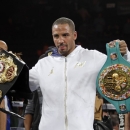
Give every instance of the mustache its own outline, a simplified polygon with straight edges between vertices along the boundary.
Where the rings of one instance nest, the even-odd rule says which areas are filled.
[[[59,48],[61,46],[68,46],[64,43],[60,43],[60,45],[59,43],[57,47]]]

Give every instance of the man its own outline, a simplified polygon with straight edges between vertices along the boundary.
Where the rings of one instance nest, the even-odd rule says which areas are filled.
[[[119,130],[119,119],[118,115],[114,114],[112,115],[111,116],[112,123],[113,127],[113,130]]]
[[[32,91],[36,90],[40,85],[43,97],[42,115],[41,120],[39,126],[39,130],[93,130],[94,110],[95,106],[96,84],[96,78],[99,72],[106,60],[107,56],[95,50],[91,50],[85,49],[80,46],[75,46],[75,41],[77,37],[77,33],[75,30],[75,26],[72,20],[63,17],[58,19],[53,23],[52,28],[52,34],[54,43],[55,43],[57,55],[52,55],[39,60],[37,64],[30,70],[29,79],[30,83],[30,87]],[[122,54],[127,54],[128,58],[130,58],[130,53],[129,55],[126,49],[127,45],[126,45],[125,41],[120,41],[120,49]]]
[[[130,130],[130,112],[129,112],[123,116],[125,116],[125,126],[124,130]]]
[[[0,111],[0,129],[2,130],[6,130],[6,114]],[[3,99],[0,105],[0,108],[5,108],[5,103],[4,99]]]
[[[97,92],[95,100],[95,108],[94,115],[94,119],[97,120],[101,121],[102,119],[102,110],[103,100]]]
[[[8,50],[8,46],[7,45],[4,41],[0,40],[0,48],[3,49],[7,51]]]
[[[6,130],[6,126],[7,116],[6,114],[0,111],[0,130]],[[4,41],[0,40],[0,49],[3,49],[7,51],[8,49],[7,45]],[[0,105],[0,108],[5,108],[5,99],[3,99]],[[6,97],[5,96],[5,98],[6,98]]]
[[[33,92],[33,96],[32,100],[28,100],[28,103],[25,110],[25,116],[24,114],[25,119],[24,122],[25,130],[31,130],[29,129],[34,130],[38,130],[38,128],[41,116],[41,108],[42,102],[41,100],[42,96],[40,88],[37,89],[37,90]],[[40,98],[39,96],[40,94]]]

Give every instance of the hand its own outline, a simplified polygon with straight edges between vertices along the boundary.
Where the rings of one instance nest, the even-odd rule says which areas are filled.
[[[123,40],[114,40],[114,42],[119,42],[120,54],[121,52],[122,56],[127,53],[127,45],[125,41]]]
[[[124,40],[120,40],[119,42],[119,46],[121,54],[123,55],[127,53],[127,45],[125,41]]]

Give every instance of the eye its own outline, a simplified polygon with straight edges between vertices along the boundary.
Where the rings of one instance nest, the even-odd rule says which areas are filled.
[[[55,38],[58,38],[60,36],[56,34],[52,36]]]
[[[69,35],[70,34],[67,33],[63,34],[64,37],[69,36]]]

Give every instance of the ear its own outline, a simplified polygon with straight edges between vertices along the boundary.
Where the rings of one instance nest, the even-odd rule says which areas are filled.
[[[75,30],[73,36],[74,34],[74,40],[78,39],[77,38],[77,32]]]

